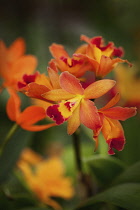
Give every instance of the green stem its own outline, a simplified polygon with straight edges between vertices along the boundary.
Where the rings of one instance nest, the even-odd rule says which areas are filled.
[[[79,180],[84,187],[85,189],[85,197],[88,197],[92,195],[93,193],[91,181],[91,179],[89,175],[84,173],[83,170],[81,155],[80,140],[79,136],[77,132],[76,131],[73,135],[73,144],[75,156],[77,171],[78,169],[78,173],[79,177],[78,175]]]
[[[18,127],[19,126],[15,123],[10,130],[2,143],[0,147],[0,156],[1,156],[6,145],[11,138],[14,134]]]

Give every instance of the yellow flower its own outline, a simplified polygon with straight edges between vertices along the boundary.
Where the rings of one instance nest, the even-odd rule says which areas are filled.
[[[56,157],[50,158],[46,160],[44,159],[41,160],[41,157],[37,154],[31,150],[25,150],[22,154],[21,158],[18,163],[18,167],[22,172],[30,189],[33,191],[40,201],[46,204],[51,206],[55,209],[59,210],[62,209],[60,205],[50,197],[60,197],[65,199],[69,199],[73,196],[74,192],[74,191],[72,187],[71,181],[69,177],[65,177],[64,174],[65,173],[64,166],[60,158]]]

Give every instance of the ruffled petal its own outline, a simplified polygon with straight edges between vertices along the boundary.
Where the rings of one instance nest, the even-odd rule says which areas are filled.
[[[101,123],[97,108],[96,107],[92,101],[86,99],[82,99],[81,103],[80,112],[80,117],[81,123],[82,123],[87,127],[91,129],[96,132],[97,132],[97,130],[101,128]]]
[[[78,94],[82,95],[84,93],[84,89],[82,87],[82,85],[81,85],[79,80],[74,76],[68,72],[63,72],[62,74],[61,72],[60,79],[60,86],[66,91],[72,94]]]
[[[93,83],[87,87],[84,91],[85,98],[90,99],[92,99],[100,97],[109,91],[116,83],[114,80],[104,79],[105,80],[100,80]]]
[[[112,119],[121,120],[123,121],[131,117],[136,115],[136,108],[134,107],[130,107],[132,108],[124,107],[126,108],[121,107],[117,106],[119,107],[115,107],[105,110],[102,111],[102,112],[105,116],[110,118]]]
[[[113,148],[119,151],[123,150],[125,142],[125,138],[123,129],[119,121],[117,120],[110,119],[105,117],[103,123],[102,132],[104,137],[106,141],[109,146],[109,148],[108,153],[112,155],[116,153],[115,152],[114,153]]]

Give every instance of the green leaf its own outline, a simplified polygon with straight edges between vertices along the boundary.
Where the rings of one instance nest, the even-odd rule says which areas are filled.
[[[12,170],[16,163],[23,148],[26,147],[30,137],[32,133],[21,129],[19,129],[12,137],[9,141],[5,147],[1,157],[0,158],[0,184],[1,184],[7,180],[12,171]]]
[[[124,184],[113,187],[89,199],[82,205],[75,209],[78,210],[83,210],[88,209],[92,206],[94,210],[94,206],[98,203],[103,202],[108,203],[130,210],[139,210],[140,208],[140,184],[128,183],[130,184]]]
[[[133,165],[127,168],[123,173],[119,175],[113,183],[115,184],[126,183],[130,182],[133,183],[140,183],[140,162],[138,162]]]
[[[124,169],[125,167],[123,163],[118,159],[115,158],[111,156],[106,156],[96,155],[94,156],[90,157],[92,158],[85,159],[85,163],[88,164],[89,167],[91,172],[99,183],[103,185],[107,185],[112,182],[112,180],[118,176]]]
[[[51,208],[47,207],[29,207],[20,209],[21,210],[51,210]]]

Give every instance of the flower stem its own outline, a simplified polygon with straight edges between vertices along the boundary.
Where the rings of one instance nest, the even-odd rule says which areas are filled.
[[[76,131],[73,135],[73,144],[75,156],[77,171],[78,169],[78,174],[79,182],[81,182],[81,183],[84,187],[85,188],[84,192],[85,190],[85,196],[83,197],[88,197],[92,195],[93,193],[91,181],[91,179],[89,175],[84,173],[83,170],[81,155],[80,140],[79,136],[77,132]]]
[[[0,147],[0,156],[1,156],[6,145],[11,138],[14,134],[18,127],[19,126],[15,123],[9,131],[7,135],[2,143]]]

